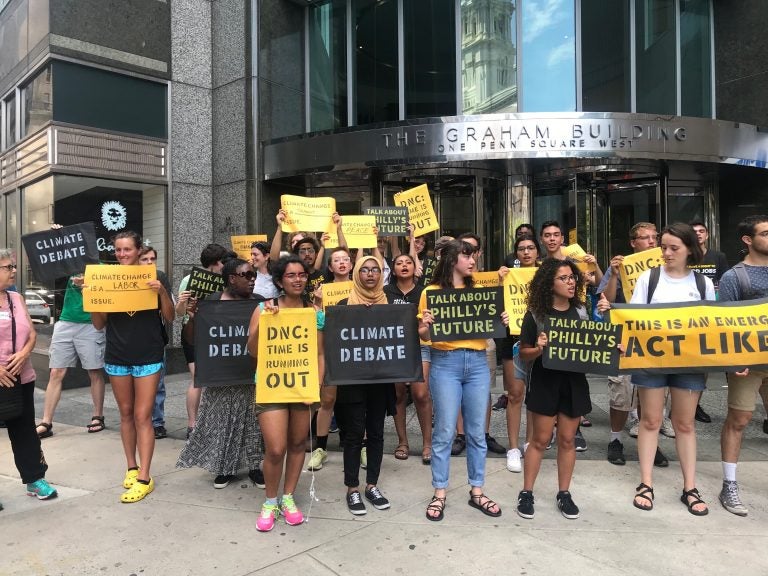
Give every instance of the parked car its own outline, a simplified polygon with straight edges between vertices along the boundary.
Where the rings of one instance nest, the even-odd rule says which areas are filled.
[[[48,303],[36,292],[28,291],[25,294],[25,301],[31,318],[34,322],[36,320],[49,325],[51,318],[51,309]]]

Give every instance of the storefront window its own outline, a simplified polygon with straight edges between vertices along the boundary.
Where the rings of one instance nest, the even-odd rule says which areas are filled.
[[[405,96],[406,118],[456,115],[455,8],[455,0],[406,0],[403,5],[404,11],[405,73]]]
[[[24,121],[22,127],[22,137],[26,136],[35,132],[42,127],[48,122],[52,120],[52,96],[51,67],[47,66],[31,81],[22,89],[24,105],[23,110]]]
[[[680,0],[681,84],[682,115],[691,116],[712,117],[712,108],[711,33],[710,0]]]
[[[16,133],[16,98],[13,96],[5,101],[5,144],[6,148],[9,148],[17,142]]]
[[[636,0],[636,91],[637,113],[677,114],[676,81],[675,0]]]
[[[517,32],[516,17],[517,11],[516,0],[499,0],[495,2],[488,2],[480,0],[461,0],[461,42],[463,114],[478,114],[498,112],[518,112],[517,78]]]
[[[356,124],[363,124],[399,120],[398,76],[398,43],[397,4],[396,0],[353,0],[353,38],[354,42],[356,85]]]
[[[310,131],[316,131],[347,126],[346,16],[346,0],[330,0],[321,5],[311,6],[309,13],[310,96]]]
[[[522,4],[522,112],[576,111],[576,74],[575,17],[574,0],[525,0]]]
[[[631,112],[630,22],[629,0],[581,0],[581,47],[582,69],[582,111]]]

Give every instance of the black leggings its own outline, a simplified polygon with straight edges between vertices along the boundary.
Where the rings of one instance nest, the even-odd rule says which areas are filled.
[[[41,447],[41,442],[36,432],[35,419],[34,390],[34,381],[21,385],[23,401],[23,407],[21,415],[14,419],[5,421],[7,428],[16,467],[21,477],[21,481],[26,484],[34,482],[44,477],[48,467],[45,461]]]

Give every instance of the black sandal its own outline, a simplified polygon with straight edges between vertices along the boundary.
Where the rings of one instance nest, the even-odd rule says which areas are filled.
[[[485,514],[492,517],[497,517],[501,516],[501,510],[497,503],[492,500],[483,493],[477,494],[473,494],[470,490],[470,498],[468,502],[470,506],[479,510]],[[495,513],[490,509],[495,505],[498,509]],[[485,498],[485,502],[481,502],[483,498]]]
[[[431,500],[427,507],[426,512],[426,516],[428,520],[433,521],[441,521],[444,517],[444,510],[446,503],[446,497],[438,497],[434,494]],[[430,515],[430,511],[433,512],[438,512],[436,516]]]
[[[653,488],[643,483],[639,483],[641,484],[636,488],[636,493],[633,499],[633,505],[637,508],[644,511],[649,511],[653,509],[654,503],[653,504],[654,497],[654,493]],[[644,506],[638,503],[637,498],[639,497],[643,500],[647,501],[650,505]],[[650,493],[650,497],[648,496]]]
[[[105,428],[104,420],[105,420],[104,416],[92,416],[90,425],[86,426],[88,433],[96,433],[104,430]]]
[[[52,423],[41,422],[35,426],[37,428],[41,427],[44,429],[42,432],[38,432],[38,439],[42,439],[50,437],[53,435],[52,428]]]
[[[708,514],[709,510],[708,508],[701,510],[696,510],[692,507],[698,504],[706,504],[701,498],[697,488],[695,487],[687,491],[683,489],[681,497],[681,501],[687,508],[690,513],[697,516],[703,516]],[[689,501],[688,498],[693,498],[693,501]]]

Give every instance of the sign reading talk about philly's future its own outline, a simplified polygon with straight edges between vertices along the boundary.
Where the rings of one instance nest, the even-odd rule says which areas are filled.
[[[207,295],[223,291],[224,285],[224,278],[219,274],[200,267],[193,267],[191,271],[187,289],[191,292],[193,297],[200,300],[204,299]]]
[[[408,222],[408,208],[405,206],[389,206],[387,207],[368,207],[363,210],[366,215],[374,215],[376,218],[376,225],[379,231],[379,236],[407,236],[408,232],[407,228]]]
[[[79,224],[23,235],[22,240],[34,278],[41,282],[51,281],[61,277],[82,273],[85,269],[86,265],[98,263],[99,259],[99,254],[96,242],[95,226],[91,221]]]
[[[613,375],[617,374],[619,367],[620,352],[618,345],[621,340],[622,326],[604,322],[598,322],[590,320],[550,317],[545,320],[544,329],[548,337],[548,345],[544,347],[542,360],[544,368],[564,371]]]
[[[430,329],[431,338],[433,342],[475,339],[500,338],[505,336],[507,331],[501,320],[501,314],[504,309],[502,287],[492,288],[443,289],[426,291],[426,307],[432,312],[434,319]]]

